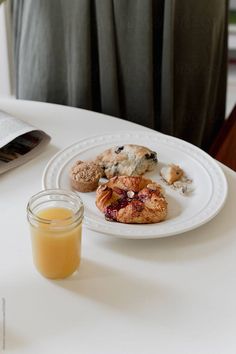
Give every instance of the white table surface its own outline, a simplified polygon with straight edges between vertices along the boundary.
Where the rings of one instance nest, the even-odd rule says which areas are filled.
[[[86,136],[119,130],[135,129],[140,130],[140,126],[121,120],[83,110],[56,105],[1,99],[0,108],[41,128],[52,136],[52,141],[42,154],[30,162],[0,176],[0,215],[1,225],[0,240],[0,288],[1,302],[0,321],[3,322],[3,308],[5,304],[5,352],[21,354],[66,354],[80,353],[85,354],[177,354],[236,354],[236,173],[223,166],[229,185],[229,194],[224,208],[213,220],[197,229],[180,235],[160,239],[144,240],[129,240],[114,238],[84,229],[83,233],[82,262],[79,272],[67,280],[53,281],[48,280],[39,275],[32,264],[31,247],[25,209],[29,197],[40,190],[42,173],[48,160],[59,150]],[[3,330],[1,325],[0,342],[1,353],[3,341]]]

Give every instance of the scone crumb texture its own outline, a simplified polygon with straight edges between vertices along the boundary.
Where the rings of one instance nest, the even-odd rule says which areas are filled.
[[[171,165],[166,166],[161,169],[160,173],[162,177],[167,183],[171,185],[172,184],[177,181],[180,180],[183,175],[183,171],[179,166],[174,164],[169,164]]]

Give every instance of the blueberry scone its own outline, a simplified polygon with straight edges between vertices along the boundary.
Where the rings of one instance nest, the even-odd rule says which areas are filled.
[[[130,144],[125,145],[113,147],[109,149],[98,155],[95,161],[97,163],[101,166],[104,171],[104,176],[108,178],[108,179],[115,176],[119,176],[124,175],[128,176],[137,175],[143,175],[145,172],[153,170],[156,166],[158,161],[156,152],[142,146]]]
[[[115,221],[123,223],[144,224],[157,223],[165,219],[167,215],[167,203],[160,185],[152,181],[141,176],[115,176],[106,183],[99,186],[96,192],[96,205],[100,211],[105,214],[105,218],[109,221]]]

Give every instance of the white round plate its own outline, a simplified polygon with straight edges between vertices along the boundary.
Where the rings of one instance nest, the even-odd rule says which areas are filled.
[[[179,139],[155,132],[141,131],[136,131],[132,132],[122,132],[114,134],[107,134],[83,139],[59,152],[50,160],[45,169],[42,182],[45,189],[61,188],[67,190],[72,190],[69,178],[69,170],[76,160],[90,160],[94,158],[101,152],[110,147],[131,143],[145,146],[157,152],[158,162],[158,166],[156,170],[144,175],[158,182],[164,186],[168,203],[168,216],[166,220],[160,223],[136,225],[130,224],[124,224],[105,220],[104,216],[97,208],[95,204],[95,192],[87,193],[79,193],[84,203],[85,209],[85,216],[84,223],[88,228],[99,232],[126,238],[134,238],[139,239],[164,237],[179,234],[196,228],[212,219],[223,207],[227,194],[227,184],[225,176],[218,164],[207,154],[193,145]],[[180,195],[179,191],[165,185],[161,180],[159,172],[161,167],[170,163],[178,164],[185,172],[187,176],[193,180],[193,192],[186,196]]]

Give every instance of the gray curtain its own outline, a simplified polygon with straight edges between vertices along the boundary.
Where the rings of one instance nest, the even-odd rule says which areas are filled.
[[[227,49],[227,0],[61,0],[12,0],[11,4],[14,41],[16,88],[17,98],[57,103],[94,110],[129,120],[186,140],[207,149],[224,119],[225,107]]]

